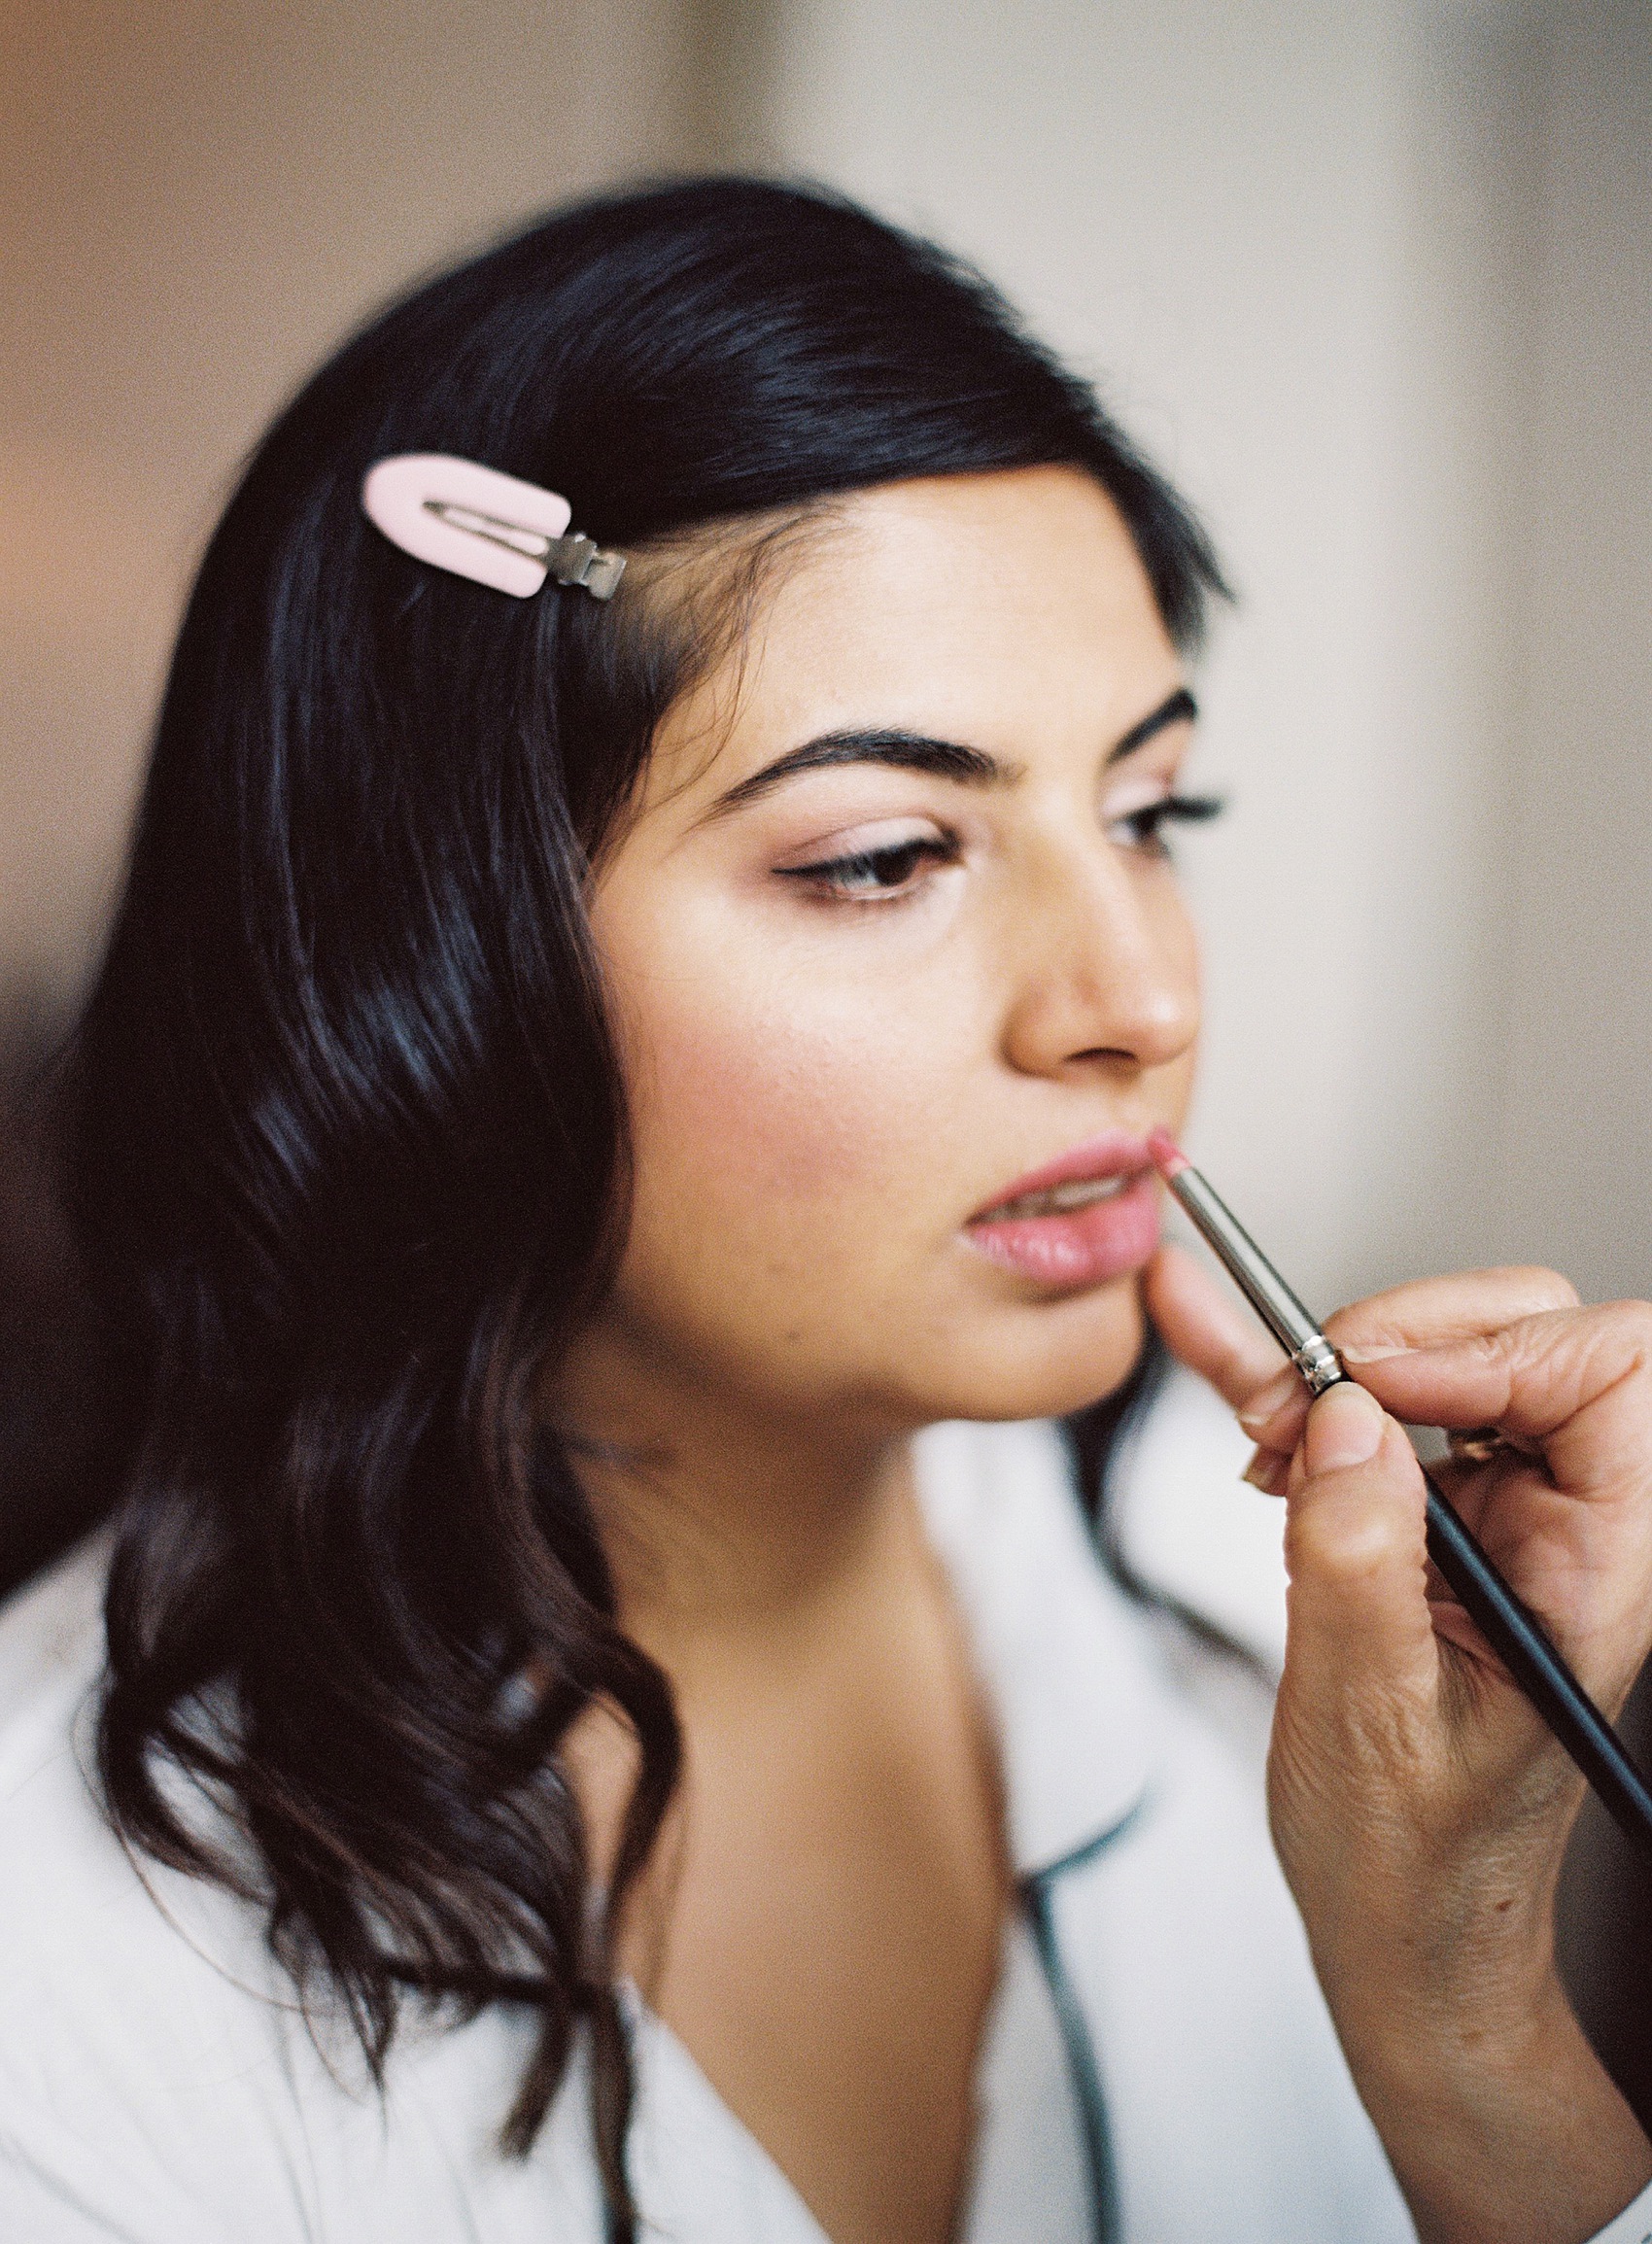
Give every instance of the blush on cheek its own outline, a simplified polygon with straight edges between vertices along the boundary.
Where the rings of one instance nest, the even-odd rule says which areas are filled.
[[[903,1143],[912,1127],[912,1089],[893,1080],[886,1053],[874,1050],[863,1023],[803,1026],[772,1016],[730,1019],[706,1007],[684,1018],[649,1021],[649,1066],[637,1088],[636,1125],[639,1185],[647,1169],[661,1185],[716,1200],[733,1191],[748,1204],[780,1196],[789,1204],[843,1196],[870,1185],[898,1183]]]

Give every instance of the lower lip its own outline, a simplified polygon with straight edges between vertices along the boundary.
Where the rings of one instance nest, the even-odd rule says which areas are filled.
[[[978,1221],[967,1227],[966,1236],[982,1255],[1005,1268],[1049,1287],[1072,1291],[1090,1287],[1143,1268],[1159,1241],[1159,1198],[1153,1174],[1145,1173],[1116,1194],[1070,1213],[1044,1217]]]

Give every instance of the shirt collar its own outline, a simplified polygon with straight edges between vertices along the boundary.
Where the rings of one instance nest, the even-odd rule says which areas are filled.
[[[1077,1497],[1059,1431],[1047,1423],[998,1426],[952,1424],[929,1429],[918,1441],[918,1484],[927,1530],[950,1575],[999,1736],[1013,1868],[1019,1879],[1034,1878],[1093,1845],[1126,1821],[1141,1805],[1163,1748],[1163,1701],[1152,1666],[1144,1620],[1100,1568]]]

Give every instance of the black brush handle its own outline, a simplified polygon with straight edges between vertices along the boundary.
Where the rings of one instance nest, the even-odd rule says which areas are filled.
[[[1587,1779],[1618,1825],[1644,1851],[1652,1856],[1652,1791],[1630,1758],[1614,1731],[1569,1669],[1537,1619],[1507,1583],[1430,1475],[1427,1473],[1427,1545],[1429,1557],[1529,1700]]]

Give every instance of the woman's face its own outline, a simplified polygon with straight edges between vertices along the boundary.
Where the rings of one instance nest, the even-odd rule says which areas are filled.
[[[663,726],[636,815],[602,871],[593,909],[632,1100],[636,1204],[616,1285],[578,1349],[579,1377],[689,1387],[761,1413],[883,1432],[949,1417],[1029,1417],[1076,1408],[1120,1381],[1140,1342],[1137,1277],[1155,1240],[1158,1202],[1140,1139],[1152,1125],[1179,1126],[1188,1095],[1199,1009],[1194,936],[1155,825],[1190,742],[1181,670],[1129,536],[1108,498],[1081,472],[1050,468],[905,483],[846,499],[776,576],[738,655],[675,707]]]

